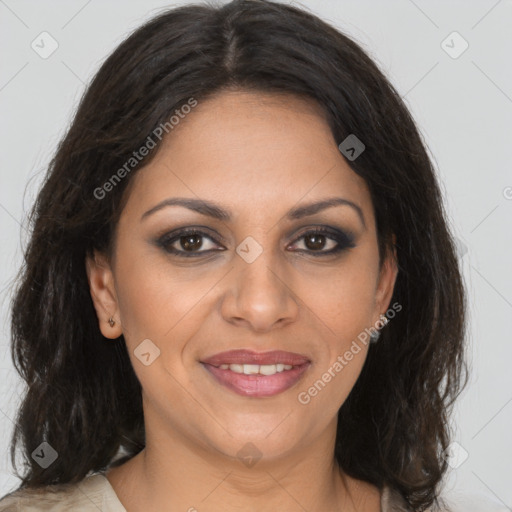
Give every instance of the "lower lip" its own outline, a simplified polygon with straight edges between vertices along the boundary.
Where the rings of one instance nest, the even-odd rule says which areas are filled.
[[[224,370],[209,364],[202,363],[205,368],[212,374],[219,383],[238,394],[243,396],[262,397],[268,397],[276,395],[285,391],[295,385],[310,365],[309,362],[293,368],[268,376],[257,374],[248,375],[241,373],[236,373],[228,369]]]

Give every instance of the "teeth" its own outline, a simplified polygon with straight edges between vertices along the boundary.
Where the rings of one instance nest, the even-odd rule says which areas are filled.
[[[273,365],[235,364],[222,364],[218,367],[224,370],[228,369],[236,373],[250,375],[259,374],[268,376],[288,370],[292,370],[293,366],[280,363],[276,363],[278,364]]]
[[[245,364],[243,366],[243,373],[247,375],[256,374],[260,373],[259,372],[260,367],[259,365]]]

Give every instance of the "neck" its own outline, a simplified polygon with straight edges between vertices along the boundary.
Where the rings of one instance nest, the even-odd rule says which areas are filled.
[[[159,430],[160,434],[151,435],[151,430],[146,429],[146,448],[125,464],[108,472],[107,476],[116,493],[128,512],[136,512],[150,510],[181,510],[191,512],[232,512],[242,510],[274,511],[280,509],[290,512],[321,512],[333,510],[376,512],[380,511],[380,494],[378,490],[365,482],[353,479],[342,473],[334,459],[334,435],[328,442],[321,440],[294,453],[271,458],[262,453],[259,459],[257,449],[247,444],[240,457],[231,457],[198,444],[196,440],[181,436],[169,435],[168,430]]]

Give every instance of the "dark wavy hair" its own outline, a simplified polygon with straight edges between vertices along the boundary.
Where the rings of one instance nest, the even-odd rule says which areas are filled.
[[[466,299],[453,237],[448,226],[441,191],[423,140],[403,100],[369,56],[354,41],[304,9],[264,0],[235,0],[225,5],[190,5],[169,10],[157,15],[127,37],[104,62],[88,87],[70,125],[49,166],[48,172],[29,217],[30,233],[12,304],[12,359],[26,386],[11,444],[11,460],[23,488],[81,481],[90,471],[101,471],[130,459],[145,447],[145,435],[140,384],[133,370],[122,336],[114,341],[102,337],[91,298],[84,260],[96,250],[111,256],[113,236],[132,176],[152,160],[161,144],[99,201],[95,194],[163,122],[192,97],[199,102],[228,89],[295,95],[315,101],[322,108],[337,143],[354,133],[367,146],[364,152],[348,165],[368,184],[374,207],[381,264],[395,234],[399,270],[392,299],[404,308],[383,330],[378,344],[372,345],[358,381],[339,411],[335,458],[344,472],[382,488],[385,484],[398,491],[416,511],[438,503],[439,488],[448,465],[443,455],[450,441],[449,415],[454,401],[468,381],[464,347],[466,324]],[[58,452],[58,459],[44,470],[30,455],[44,439]],[[24,472],[19,474],[14,455],[21,442]]]

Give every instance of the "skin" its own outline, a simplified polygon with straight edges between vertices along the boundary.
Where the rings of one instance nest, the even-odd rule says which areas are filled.
[[[343,475],[334,459],[337,413],[358,378],[368,350],[367,344],[306,406],[296,399],[327,371],[364,329],[374,325],[389,306],[397,274],[396,255],[389,253],[379,269],[375,219],[370,195],[364,180],[354,173],[340,152],[318,105],[292,96],[230,90],[201,103],[171,132],[154,160],[133,177],[117,229],[113,259],[98,253],[85,264],[101,331],[107,338],[125,337],[132,364],[142,386],[147,447],[135,457],[106,475],[127,511],[169,510],[227,512],[238,510],[271,511],[380,511],[380,493],[373,485]],[[270,398],[243,397],[218,384],[199,361],[217,352],[244,347],[261,352],[277,349],[300,353],[311,359],[311,366],[296,386]],[[225,250],[193,258],[176,257],[154,243],[162,234],[184,227],[208,227],[200,251],[221,247]],[[233,213],[231,221],[216,220],[176,205],[165,207],[141,220],[141,215],[169,197],[202,198],[219,204]],[[321,225],[354,233],[356,246],[330,256],[314,256],[337,245],[329,237],[318,251],[303,234]],[[296,221],[284,219],[290,208],[333,196],[346,198],[361,207],[365,225],[351,206],[335,206]],[[264,252],[251,264],[240,257],[234,250],[249,235],[259,243]],[[133,353],[144,339],[150,339],[160,350],[160,356],[146,367]],[[251,468],[243,464],[236,453],[250,441],[262,456]],[[180,251],[188,250],[179,240],[171,245]],[[107,322],[111,315],[117,321],[113,327]]]

